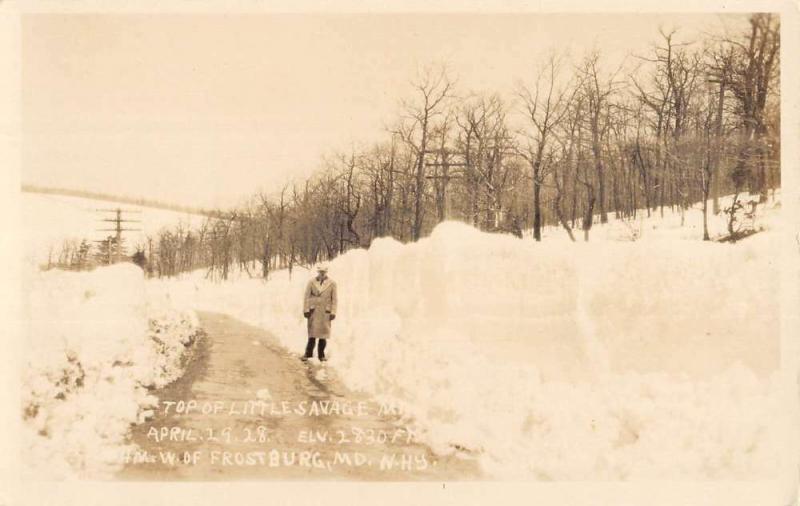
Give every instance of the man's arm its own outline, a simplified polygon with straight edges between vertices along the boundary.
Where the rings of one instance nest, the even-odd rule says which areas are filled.
[[[310,306],[311,290],[311,282],[308,282],[304,293],[303,312],[306,317],[307,317],[311,310]]]
[[[337,309],[338,300],[337,293],[337,286],[335,282],[332,282],[331,289],[331,307],[330,314],[335,317]]]

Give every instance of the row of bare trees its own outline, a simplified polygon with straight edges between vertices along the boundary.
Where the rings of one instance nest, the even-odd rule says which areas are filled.
[[[417,241],[443,220],[458,219],[488,231],[502,231],[541,240],[543,227],[556,224],[574,240],[578,229],[588,241],[593,223],[606,223],[611,213],[618,219],[634,219],[638,213],[664,213],[665,207],[682,214],[699,201],[705,215],[720,212],[720,196],[750,191],[766,201],[769,190],[780,186],[779,77],[780,28],[778,16],[755,13],[733,34],[709,35],[698,41],[680,41],[676,31],[662,31],[648,54],[633,55],[618,66],[612,66],[595,50],[572,62],[563,55],[549,55],[508,98],[492,92],[464,92],[445,67],[428,68],[420,73],[381,142],[326,157],[316,174],[304,182],[287,185],[274,195],[259,194],[236,210],[215,213],[201,228],[164,231],[150,241],[148,266],[155,274],[166,276],[206,266],[210,276],[226,279],[233,268],[266,278],[272,269],[310,264],[368,244],[377,237],[390,236],[403,241]],[[710,239],[707,225],[702,238]]]

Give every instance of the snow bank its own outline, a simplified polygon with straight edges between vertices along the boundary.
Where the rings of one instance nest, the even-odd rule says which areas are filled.
[[[116,468],[122,450],[127,448],[126,438],[130,424],[142,421],[156,401],[148,392],[146,387],[160,387],[172,381],[182,373],[188,347],[196,337],[197,321],[193,313],[174,311],[161,299],[146,301],[146,288],[141,269],[129,264],[120,264],[86,273],[55,271],[30,273],[25,285],[27,320],[27,360],[22,383],[22,407],[25,424],[24,461],[26,472],[35,478],[102,477]]]
[[[594,218],[594,225],[590,232],[590,240],[631,241],[646,239],[689,241],[700,241],[703,236],[703,223],[702,202],[697,202],[682,212],[679,207],[665,207],[662,214],[661,207],[650,211],[638,209],[636,219],[617,219],[612,211],[608,213],[608,223],[600,225],[598,214]],[[776,189],[770,196],[767,202],[758,204],[756,212],[752,217],[747,217],[746,212],[751,210],[751,201],[759,202],[760,194],[740,193],[738,200],[744,208],[737,213],[738,225],[743,229],[772,229],[776,228],[780,213],[776,212],[780,207],[781,189]],[[713,200],[708,201],[708,228],[710,239],[715,240],[728,235],[728,215],[723,211],[733,203],[733,194],[719,198],[720,213],[713,214]],[[545,226],[542,231],[543,240],[568,242],[567,233],[559,226]],[[573,232],[577,240],[583,240],[583,233],[580,229],[579,219]],[[532,231],[527,231],[527,235],[532,237]]]
[[[485,469],[497,477],[555,479],[712,478],[734,479],[771,476],[777,470],[779,406],[775,375],[780,359],[778,276],[771,233],[763,233],[737,245],[659,240],[565,245],[486,234],[459,223],[450,222],[439,225],[430,237],[408,246],[389,239],[376,240],[369,250],[351,251],[331,263],[330,276],[338,282],[340,304],[330,346],[331,364],[348,385],[400,405],[434,450],[444,453],[464,448],[480,455]],[[300,353],[306,340],[301,304],[303,289],[311,273],[296,270],[293,279],[280,272],[267,283],[254,279],[214,285],[198,278],[162,283],[182,304],[228,313],[272,331],[285,346]]]

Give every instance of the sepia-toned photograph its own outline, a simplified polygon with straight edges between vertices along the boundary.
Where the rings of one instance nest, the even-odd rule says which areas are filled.
[[[798,260],[797,232],[782,207],[797,196],[781,191],[787,168],[782,167],[782,137],[782,69],[797,57],[782,51],[782,13],[757,8],[747,12],[298,12],[36,11],[19,16],[19,231],[21,336],[18,405],[9,408],[20,422],[18,471],[23,482],[420,482],[444,489],[457,482],[768,482],[790,477],[785,506],[796,501],[798,466],[796,394],[787,390],[782,340],[787,328],[785,294],[800,285],[782,281],[786,259]]]

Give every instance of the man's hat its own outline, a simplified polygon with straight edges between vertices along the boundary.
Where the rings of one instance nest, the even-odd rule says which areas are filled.
[[[317,265],[317,269],[315,269],[319,272],[327,272],[329,269],[329,267],[327,263],[321,263]]]

